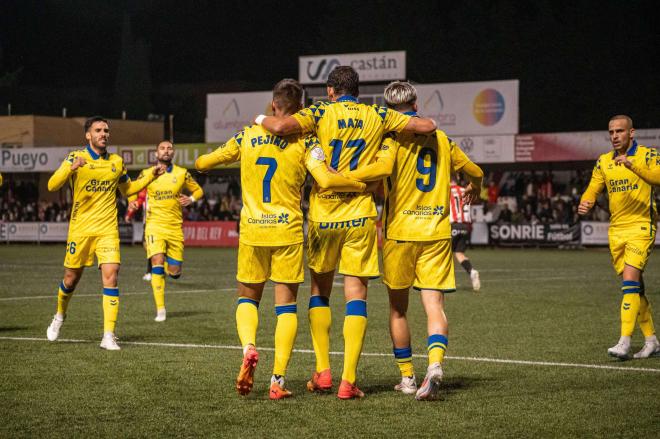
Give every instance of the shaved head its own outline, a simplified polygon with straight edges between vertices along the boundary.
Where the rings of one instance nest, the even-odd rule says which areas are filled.
[[[629,116],[621,114],[620,115],[616,115],[612,117],[611,116],[610,122],[614,121],[615,120],[624,120],[626,121],[628,125],[627,126],[628,129],[632,129],[633,127],[633,123],[632,119]]]

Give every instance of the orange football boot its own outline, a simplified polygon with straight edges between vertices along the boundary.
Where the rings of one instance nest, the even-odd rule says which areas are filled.
[[[330,369],[326,369],[320,372],[314,372],[312,377],[307,383],[307,387],[308,391],[313,392],[329,392],[332,388],[332,378]]]
[[[259,357],[257,350],[254,346],[249,346],[244,355],[243,360],[236,383],[236,388],[239,394],[246,395],[251,392],[253,385],[253,378]]]
[[[292,392],[286,389],[276,382],[272,382],[270,386],[269,397],[272,400],[277,400],[287,398],[292,396]]]
[[[342,380],[337,394],[338,398],[347,400],[345,399],[363,398],[365,395],[356,385],[351,383],[346,380]]]

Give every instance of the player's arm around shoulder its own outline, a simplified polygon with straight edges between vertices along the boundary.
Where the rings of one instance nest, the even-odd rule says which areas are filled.
[[[235,134],[233,137],[223,144],[219,145],[215,150],[209,153],[202,155],[195,160],[195,169],[200,172],[207,172],[219,165],[232,163],[240,160],[240,148],[242,144],[246,129],[243,129]]]
[[[363,192],[366,188],[366,184],[357,181],[346,177],[329,168],[326,162],[325,154],[318,141],[315,136],[308,136],[305,140],[306,149],[305,156],[305,165],[321,189],[332,190],[338,192]]]
[[[71,175],[73,173],[79,168],[85,165],[86,161],[84,157],[81,156],[80,151],[72,151],[48,180],[48,190],[52,192],[60,189],[66,182]]]
[[[376,156],[376,160],[372,163],[359,167],[355,170],[347,172],[343,174],[349,178],[365,182],[373,181],[377,181],[390,176],[392,173],[395,165],[397,152],[400,145],[399,144],[396,137],[396,132],[388,132],[383,138],[378,152]]]
[[[418,134],[422,134],[429,135],[434,133],[437,128],[437,124],[432,118],[421,117],[417,117],[410,117],[403,129],[403,131],[408,132],[412,132]]]

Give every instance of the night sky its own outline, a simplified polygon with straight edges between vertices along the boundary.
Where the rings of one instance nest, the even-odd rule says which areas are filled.
[[[407,50],[408,79],[423,83],[510,79],[520,78],[520,132],[604,130],[611,114],[630,113],[638,128],[660,128],[660,32],[658,24],[660,6],[655,1],[487,1],[459,2],[407,1],[320,2],[210,1],[57,1],[3,0],[0,4],[0,114],[5,114],[9,102],[14,114],[59,115],[64,105],[70,116],[103,115],[116,118],[125,108],[130,118],[145,119],[148,113],[176,115],[176,139],[196,142],[204,139],[205,94],[211,92],[267,90],[282,77],[297,77],[298,55],[307,55],[395,50]]]

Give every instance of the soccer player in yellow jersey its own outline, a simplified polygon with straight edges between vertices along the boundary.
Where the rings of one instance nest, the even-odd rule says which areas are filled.
[[[145,240],[147,256],[151,261],[151,282],[157,314],[154,320],[158,322],[166,321],[165,294],[165,262],[167,262],[167,274],[174,279],[181,277],[183,258],[184,244],[182,207],[190,205],[203,197],[203,190],[187,170],[172,163],[175,153],[174,145],[169,141],[165,140],[158,144],[156,154],[159,165],[165,167],[166,171],[148,186],[146,210]],[[148,174],[151,170],[143,170],[140,176]],[[182,194],[183,189],[187,191],[192,195]]]
[[[309,391],[329,391],[332,386],[329,357],[329,335],[331,320],[329,301],[336,269],[339,264],[339,273],[344,275],[344,289],[346,308],[343,332],[345,342],[344,365],[338,397],[344,400],[364,396],[356,385],[356,372],[366,330],[367,314],[366,304],[368,280],[379,275],[375,218],[377,214],[372,195],[368,193],[345,193],[323,190],[315,184],[310,196],[308,243],[308,258],[312,281],[309,315],[313,344],[316,356],[316,369],[308,385]],[[259,116],[256,121],[275,134],[316,133],[331,168],[341,172],[358,169],[374,160],[384,133],[407,131],[421,133],[432,133],[436,127],[432,119],[413,118],[383,107],[366,105],[358,102],[359,88],[359,75],[349,66],[338,66],[328,76],[327,91],[330,102],[318,102],[292,116],[285,117]]]
[[[107,121],[99,116],[88,119],[85,123],[85,136],[88,144],[84,149],[71,152],[47,183],[49,191],[57,191],[68,181],[72,189],[73,197],[64,264],[64,277],[59,287],[57,303],[57,311],[47,331],[47,339],[54,342],[57,338],[66,315],[67,307],[73,292],[82,275],[83,267],[93,265],[95,254],[101,272],[103,287],[104,334],[100,347],[109,350],[119,350],[114,333],[118,312],[119,294],[117,279],[120,263],[120,248],[117,219],[116,194],[118,189],[125,195],[130,195],[138,192],[164,171],[163,166],[157,166],[133,183],[128,176],[120,155],[108,153],[106,149],[110,133]]]
[[[363,168],[347,173],[347,177],[370,181],[387,177],[385,186],[386,198],[383,223],[385,239],[383,251],[384,281],[388,288],[390,303],[390,326],[394,355],[401,372],[401,381],[394,389],[409,394],[415,393],[418,400],[436,399],[443,374],[442,365],[448,342],[448,324],[444,309],[444,293],[456,291],[451,243],[450,208],[450,185],[452,173],[460,171],[465,173],[470,182],[466,189],[465,198],[468,203],[479,198],[483,172],[440,130],[431,135],[399,134],[389,133],[385,137],[375,162]],[[407,321],[408,295],[410,286],[421,291],[421,300],[427,315],[428,338],[427,345],[429,366],[422,386],[418,390],[413,368],[409,326]],[[396,81],[386,87],[384,94],[388,106],[412,117],[417,117],[416,90],[410,83]]]
[[[283,136],[274,135],[259,125],[253,125],[241,131],[214,152],[200,157],[196,163],[197,170],[206,171],[219,164],[241,161],[241,186],[244,204],[241,213],[238,261],[238,304],[236,312],[237,330],[245,353],[237,381],[237,389],[240,394],[246,395],[252,390],[254,369],[257,363],[256,336],[258,321],[258,308],[265,282],[269,279],[275,282],[275,311],[277,315],[275,334],[275,360],[269,395],[271,399],[280,399],[292,395],[284,386],[284,378],[297,331],[296,298],[299,284],[303,281],[303,215],[301,209],[301,189],[308,170],[322,188],[359,193],[365,191],[366,185],[330,172],[326,164],[324,152],[315,136],[298,134]],[[301,108],[302,88],[296,80],[284,79],[274,86],[272,106],[275,114],[281,116],[293,114]]]
[[[591,181],[578,206],[578,213],[583,216],[591,210],[599,193],[606,189],[609,200],[610,213],[609,244],[614,268],[617,274],[622,276],[622,299],[620,311],[621,331],[619,342],[608,350],[608,355],[629,360],[631,348],[631,338],[637,320],[646,341],[642,349],[633,358],[647,358],[660,353],[660,345],[655,334],[650,304],[646,295],[643,277],[643,272],[655,241],[657,217],[653,185],[660,185],[660,157],[655,149],[639,145],[634,139],[634,130],[631,118],[625,115],[616,115],[609,120],[609,135],[613,150],[600,156],[593,170]]]

